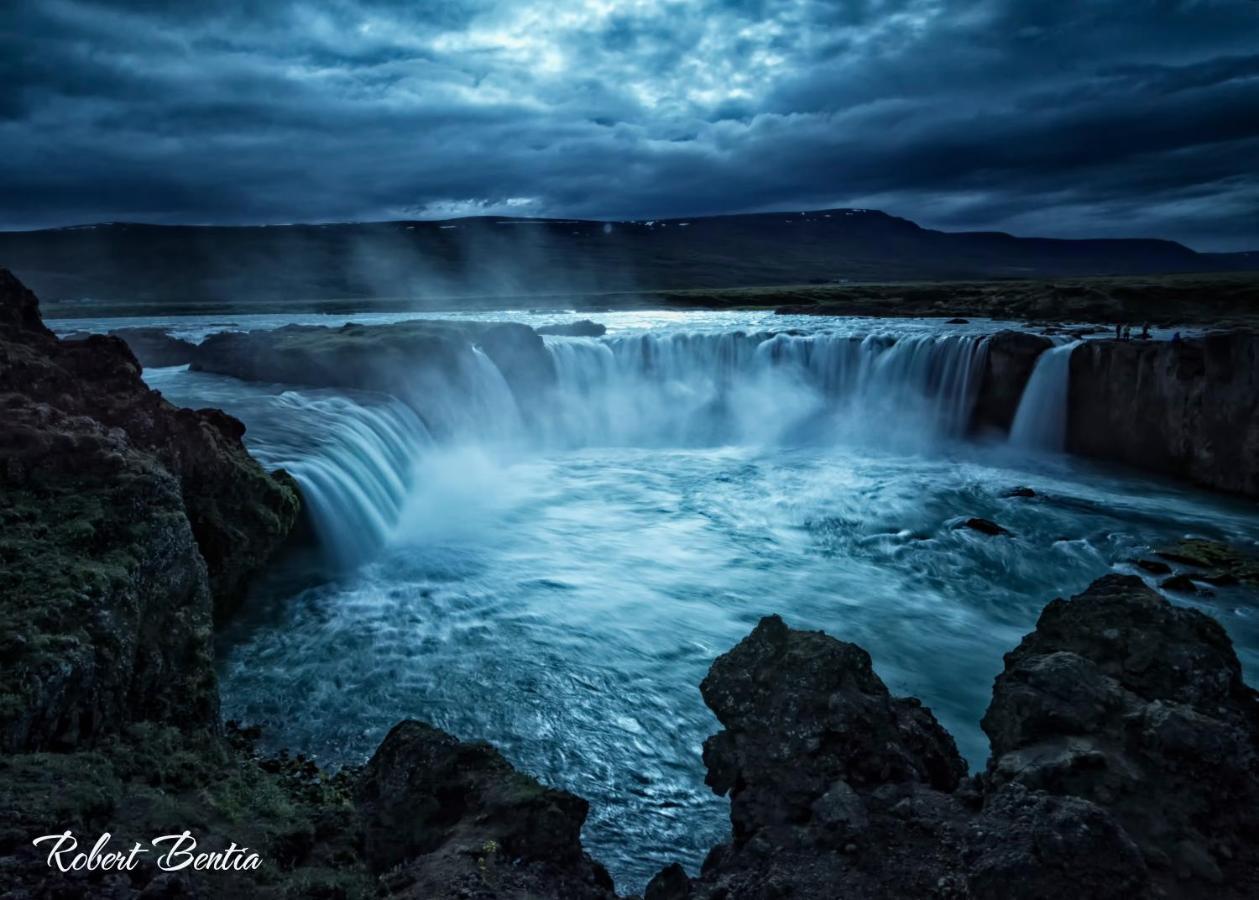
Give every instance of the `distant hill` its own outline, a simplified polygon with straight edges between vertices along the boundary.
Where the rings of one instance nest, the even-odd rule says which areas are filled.
[[[950,233],[923,228],[910,221],[873,210],[837,209],[798,213],[754,214],[627,222],[486,217],[431,221],[237,227],[152,225],[115,223],[25,232],[0,232],[0,266],[10,268],[45,300],[61,305],[78,301],[188,307],[200,304],[325,300],[407,299],[421,306],[485,305],[508,296],[725,288],[758,285],[847,283],[877,281],[1021,278],[1224,271],[1255,267],[1254,254],[1199,254],[1176,242],[1150,239],[1072,240],[1022,238],[999,232]]]

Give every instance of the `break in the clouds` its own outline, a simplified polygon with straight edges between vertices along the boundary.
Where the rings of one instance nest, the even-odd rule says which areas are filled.
[[[104,220],[247,223],[450,216],[481,213],[630,218],[831,206],[871,206],[946,229],[1002,229],[1024,234],[1168,236],[1205,250],[1259,247],[1259,3],[1254,0],[834,0],[549,0],[460,0],[426,3],[380,0],[204,0],[195,4],[158,0],[15,0],[0,9],[0,227],[32,227]]]

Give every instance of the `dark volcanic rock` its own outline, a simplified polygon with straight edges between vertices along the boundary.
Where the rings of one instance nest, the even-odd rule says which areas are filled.
[[[580,832],[588,811],[587,801],[563,791],[547,788],[515,770],[487,743],[464,743],[422,722],[407,720],[396,725],[364,769],[355,794],[363,822],[365,858],[373,871],[390,873],[384,880],[392,896],[426,898],[469,897],[615,898],[610,877],[581,849]]]
[[[1071,357],[1067,447],[1070,451],[1186,478],[1202,485],[1259,498],[1259,335],[1248,332],[1229,332],[1175,342],[1093,341],[1078,349]]]
[[[606,332],[606,326],[589,320],[580,320],[578,321],[537,327],[536,332],[541,335],[548,335],[582,337],[602,337]]]
[[[141,364],[146,367],[160,367],[190,364],[196,351],[196,344],[170,336],[163,328],[135,327],[110,330],[109,335],[123,339]]]
[[[1161,582],[1160,587],[1166,590],[1183,593],[1194,594],[1198,594],[1203,593],[1189,576],[1185,574],[1179,574],[1168,578]]]
[[[297,495],[286,475],[269,476],[245,453],[240,423],[219,412],[176,409],[144,385],[136,359],[120,339],[99,336],[61,343],[39,322],[37,301],[12,276],[0,270],[0,520],[0,614],[3,618],[4,665],[0,672],[0,745],[11,751],[81,744],[132,721],[147,719],[213,728],[218,722],[210,644],[213,611],[230,607],[248,578],[284,538],[297,516]]]
[[[992,521],[986,519],[974,517],[963,521],[959,526],[990,536],[995,536],[1008,535],[1010,532],[1005,528]]]
[[[1007,498],[1032,498],[1037,496],[1036,492],[1031,488],[1024,486],[1019,486],[1005,492],[1003,496]]]
[[[1170,574],[1172,568],[1167,564],[1157,560],[1143,559],[1139,559],[1134,562],[1141,569],[1155,575],[1159,575]]]
[[[497,367],[510,387],[522,411],[532,413],[557,381],[554,362],[538,333],[521,323],[501,323],[475,332],[471,337]]]
[[[977,429],[993,428],[1005,431],[1011,426],[1025,387],[1037,360],[1041,353],[1053,346],[1053,342],[1047,337],[1016,331],[1006,330],[991,336],[988,341],[987,359],[972,419],[972,426]]]
[[[1091,800],[1109,809],[1140,848],[1155,881],[1166,896],[1254,896],[1259,884],[1259,698],[1242,680],[1240,666],[1222,626],[1200,612],[1174,607],[1134,577],[1106,576],[1070,602],[1055,600],[1045,608],[1034,632],[1006,657],[1005,672],[997,678],[993,701],[982,723],[993,744],[987,778],[990,790],[1014,783],[1034,789]]]
[[[1223,543],[1198,539],[1182,540],[1175,545],[1157,550],[1156,554],[1165,559],[1192,567],[1200,571],[1193,576],[1209,583],[1221,585],[1239,583],[1259,586],[1259,557]]]
[[[872,670],[870,656],[857,645],[840,642],[821,633],[793,632],[776,616],[769,616],[735,648],[718,659],[700,686],[705,701],[726,729],[705,741],[704,754],[710,787],[719,794],[730,793],[735,841],[740,842],[761,829],[788,826],[808,816],[815,805],[839,779],[855,785],[918,782],[940,790],[953,790],[966,771],[951,737],[915,699],[895,700]]]
[[[212,335],[199,345],[191,368],[250,380],[370,390],[393,394],[414,408],[431,428],[441,429],[450,400],[468,395],[479,374],[478,349],[496,365],[526,415],[546,398],[546,393],[555,383],[554,363],[539,336],[529,327],[515,323],[484,324],[474,323],[405,322],[390,325],[366,326],[351,323],[336,329],[318,326],[289,326],[274,330],[243,333],[225,332]]]
[[[872,670],[866,652],[817,632],[792,631],[776,617],[768,617],[735,649],[717,659],[702,686],[704,697],[726,729],[706,741],[704,756],[713,789],[730,793],[733,844],[713,848],[699,876],[684,886],[676,869],[665,869],[650,885],[649,896],[709,898],[862,898],[955,896],[1057,898],[1066,882],[1083,897],[1140,897],[1148,882],[1147,867],[1134,841],[1108,809],[1085,798],[1061,796],[1015,783],[989,784],[968,778],[951,738],[916,700],[893,698]]]

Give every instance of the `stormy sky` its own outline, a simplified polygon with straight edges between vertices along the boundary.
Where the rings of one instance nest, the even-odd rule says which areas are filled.
[[[1259,3],[1254,0],[1086,0],[623,0],[403,2],[399,0],[108,0],[10,0],[0,3],[0,228],[25,228],[109,220],[244,223],[438,217],[490,213],[619,219],[836,206],[874,207],[944,229],[994,229],[1057,236],[1165,236],[1207,250],[1259,249]]]

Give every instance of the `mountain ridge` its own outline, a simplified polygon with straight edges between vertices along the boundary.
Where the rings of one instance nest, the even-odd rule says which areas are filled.
[[[998,231],[945,232],[876,210],[837,208],[787,213],[748,213],[660,219],[614,220],[476,216],[449,219],[267,225],[170,225],[118,222],[0,233],[0,260],[51,301],[154,302],[176,307],[185,303],[406,297],[421,305],[443,299],[808,284],[985,279],[1011,279],[1233,271],[1254,267],[1256,254],[1200,253],[1174,241],[1156,238],[1026,238]]]

